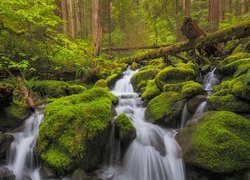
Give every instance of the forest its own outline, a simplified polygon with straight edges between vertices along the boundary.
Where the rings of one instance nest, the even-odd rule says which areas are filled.
[[[0,0],[0,180],[37,180],[48,179],[77,180],[250,180],[250,0],[73,0]]]

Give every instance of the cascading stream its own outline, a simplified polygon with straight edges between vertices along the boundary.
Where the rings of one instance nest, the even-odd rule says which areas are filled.
[[[181,149],[174,139],[175,131],[173,130],[167,130],[153,124],[146,122],[144,116],[146,108],[142,106],[142,102],[137,93],[135,93],[130,82],[131,78],[136,71],[128,70],[124,72],[124,75],[122,79],[118,80],[112,92],[115,95],[119,97],[119,103],[116,108],[117,114],[124,113],[130,117],[136,130],[136,138],[130,145],[121,163],[115,162],[106,165],[99,173],[99,178],[103,179],[126,180],[184,180],[185,178],[183,164],[181,156]],[[113,150],[112,152],[120,153]]]
[[[40,123],[42,122],[44,116],[43,114],[37,111],[31,115],[25,122],[23,130],[20,132],[13,133],[14,139],[14,141],[12,142],[8,158],[8,163],[7,167],[11,170],[12,170],[15,176],[16,176],[16,180],[30,179],[35,180],[40,180],[40,173],[39,175],[40,166],[38,158],[36,154],[33,149],[34,149],[38,133]]]

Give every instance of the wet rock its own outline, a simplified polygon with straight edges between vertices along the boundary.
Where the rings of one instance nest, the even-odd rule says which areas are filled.
[[[48,167],[45,165],[43,165],[40,170],[40,174],[43,179],[51,179],[56,178],[56,172],[52,169]]]
[[[205,101],[206,101],[206,96],[202,95],[197,95],[199,96],[196,96],[190,99],[187,104],[187,108],[190,113],[194,113],[199,105],[200,104]]]
[[[11,102],[12,102],[13,91],[14,89],[12,85],[4,83],[0,83],[0,107],[4,107],[9,105],[10,103]]]
[[[13,171],[10,170],[6,167],[0,167],[0,179],[3,180],[15,180],[15,174],[14,176]]]
[[[10,146],[12,142],[14,139],[15,138],[11,135],[4,134],[0,132],[0,159],[2,159],[6,157],[7,152],[10,148]]]
[[[82,169],[78,169],[76,170],[75,170],[71,178],[71,180],[93,180],[96,178],[86,175],[85,173]]]

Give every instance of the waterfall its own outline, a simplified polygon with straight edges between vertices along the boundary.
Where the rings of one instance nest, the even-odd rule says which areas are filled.
[[[35,180],[40,180],[40,173],[39,175],[40,166],[38,158],[35,152],[34,151],[35,143],[37,138],[39,126],[42,121],[44,116],[43,114],[37,111],[31,115],[25,122],[23,129],[19,132],[13,133],[14,139],[14,141],[12,142],[8,158],[8,163],[7,167],[11,170],[12,170],[15,176],[16,176],[16,180],[30,179]]]
[[[206,104],[207,106],[207,101],[203,101],[205,102],[200,103],[195,112],[194,115],[195,116],[199,114],[201,114],[205,112]]]
[[[208,93],[208,95],[211,95],[213,92],[213,86],[217,85],[218,83],[219,85],[219,81],[215,73],[216,69],[215,67],[213,70],[206,75],[205,80],[203,85],[205,89]]]
[[[190,116],[190,112],[189,114],[187,107],[187,103],[186,103],[183,109],[181,117],[181,123],[180,128],[183,128],[184,127],[186,122]]]
[[[137,93],[135,93],[130,82],[131,78],[136,71],[128,70],[124,72],[124,75],[122,79],[118,80],[112,92],[115,95],[119,97],[119,103],[116,108],[117,114],[124,113],[129,116],[136,130],[136,138],[130,145],[121,162],[114,162],[105,166],[98,172],[99,178],[103,179],[124,180],[184,180],[185,178],[183,164],[181,156],[181,150],[174,138],[175,130],[167,130],[145,121],[145,116],[144,116],[146,108],[142,106],[142,102]],[[120,153],[113,150],[112,152]]]

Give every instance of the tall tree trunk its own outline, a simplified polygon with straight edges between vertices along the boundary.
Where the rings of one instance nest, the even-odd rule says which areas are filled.
[[[208,13],[208,20],[210,24],[211,22],[212,28],[211,30],[215,30],[218,29],[218,25],[220,21],[220,0],[209,0]]]
[[[112,25],[111,19],[112,21],[111,17],[112,19],[112,4],[111,0],[109,0],[109,4],[108,7],[109,5],[108,10],[108,26],[109,40],[109,56],[111,53],[112,39],[112,28],[111,23]]]
[[[92,0],[92,35],[94,47],[94,55],[96,56],[100,55],[101,48],[102,44],[102,30],[100,14],[100,0]]]
[[[242,0],[235,0],[235,14],[236,16],[241,15],[241,2],[240,1]]]
[[[177,0],[173,1],[174,3],[175,10],[176,26],[176,38],[177,42],[183,40],[184,37],[183,36],[180,29],[182,25],[182,14],[183,6],[182,8],[183,4],[183,0]]]
[[[191,0],[185,0],[185,5],[184,3],[185,7],[185,15],[186,17],[190,17],[190,10]]]
[[[67,0],[62,0],[61,3],[61,10],[63,22],[63,30],[64,34],[67,34],[68,32],[68,11],[67,4]]]

